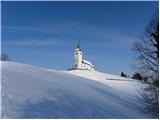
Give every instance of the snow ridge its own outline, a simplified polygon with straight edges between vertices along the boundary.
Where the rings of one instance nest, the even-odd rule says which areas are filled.
[[[13,62],[2,62],[2,77],[1,81],[2,85],[2,118],[46,118],[84,118],[151,118],[151,115],[146,114],[143,110],[144,110],[144,105],[141,98],[136,91],[135,88],[139,88],[138,82],[126,80],[120,84],[121,81],[111,80],[104,80],[104,75],[106,79],[107,74],[96,72],[89,73],[85,73],[81,71],[65,71],[48,70],[43,68],[39,68],[34,66]],[[127,88],[135,84],[138,87]],[[126,89],[122,89],[122,84],[125,85]],[[117,79],[115,75],[113,79]],[[99,79],[96,78],[99,76]],[[120,87],[118,87],[119,83]],[[127,91],[132,90],[129,92]]]

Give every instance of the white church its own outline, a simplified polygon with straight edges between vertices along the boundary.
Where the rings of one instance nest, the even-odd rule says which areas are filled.
[[[94,67],[92,63],[88,61],[83,59],[82,49],[81,51],[80,46],[81,45],[77,44],[74,55],[74,67],[73,65],[72,69],[77,70],[90,70],[88,71],[94,70]]]

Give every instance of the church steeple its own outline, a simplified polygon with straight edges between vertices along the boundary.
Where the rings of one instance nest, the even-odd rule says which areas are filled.
[[[82,69],[82,51],[80,49],[80,45],[78,41],[77,47],[76,45],[74,60],[75,58],[75,69]]]
[[[78,43],[76,47],[78,49],[80,49],[80,44]]]

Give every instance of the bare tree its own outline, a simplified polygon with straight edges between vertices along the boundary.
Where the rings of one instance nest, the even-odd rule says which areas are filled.
[[[145,30],[143,35],[141,36],[140,40],[136,41],[134,45],[134,49],[136,53],[136,62],[137,71],[144,77],[142,78],[146,78],[144,82],[145,84],[142,94],[145,99],[148,110],[153,112],[154,117],[158,117],[159,115],[159,16],[158,9],[155,14],[151,19],[148,24]]]

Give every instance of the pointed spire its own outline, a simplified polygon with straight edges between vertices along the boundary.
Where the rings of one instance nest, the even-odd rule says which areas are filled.
[[[76,48],[77,49],[80,51],[82,51],[80,47],[80,43],[78,41]]]
[[[80,49],[80,46],[79,41],[76,48]]]

